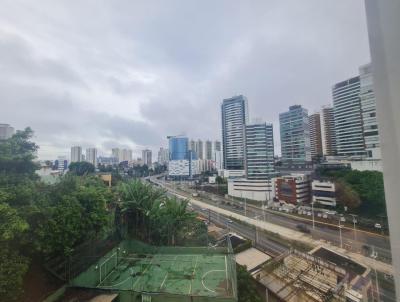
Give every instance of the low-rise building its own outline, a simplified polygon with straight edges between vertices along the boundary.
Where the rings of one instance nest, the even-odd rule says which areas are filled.
[[[175,179],[183,178],[183,179],[192,177],[195,175],[199,174],[197,161],[195,160],[189,160],[183,159],[181,160],[170,160],[168,164],[168,176]]]
[[[235,179],[228,179],[228,195],[233,197],[250,199],[260,201],[271,201],[275,196],[274,181],[273,179],[265,180],[251,180],[243,178],[239,178]]]
[[[291,204],[306,203],[310,202],[310,176],[305,174],[290,174],[292,175],[281,176],[275,178],[275,196],[280,202],[291,203]]]
[[[335,207],[336,205],[336,190],[335,183],[333,182],[327,181],[313,180],[312,183],[312,202],[318,204]]]

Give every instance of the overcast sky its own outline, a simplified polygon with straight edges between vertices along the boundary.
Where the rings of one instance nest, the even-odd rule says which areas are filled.
[[[170,1],[110,1],[40,0],[36,1],[0,0],[0,123],[8,123],[19,129],[29,126],[34,129],[36,142],[40,145],[39,158],[52,159],[59,155],[69,155],[70,146],[97,147],[100,155],[109,155],[111,147],[128,147],[133,149],[138,157],[142,148],[148,147],[155,151],[161,146],[167,146],[166,136],[184,133],[190,137],[205,139],[221,139],[220,104],[222,99],[239,94],[245,95],[249,100],[250,119],[259,118],[275,124],[275,146],[279,149],[279,135],[278,114],[294,104],[301,104],[312,113],[325,104],[331,103],[331,86],[335,83],[357,74],[359,66],[370,61],[363,0],[223,1]]]

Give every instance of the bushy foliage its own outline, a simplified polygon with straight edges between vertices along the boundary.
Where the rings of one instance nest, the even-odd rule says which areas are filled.
[[[352,198],[350,204],[356,208],[359,213],[367,216],[386,215],[386,208],[383,179],[383,174],[378,171],[368,171],[346,170],[337,170],[333,171],[325,170],[320,170],[321,176],[329,177],[340,183],[338,184],[349,188],[345,188]],[[356,200],[358,195],[359,202]]]

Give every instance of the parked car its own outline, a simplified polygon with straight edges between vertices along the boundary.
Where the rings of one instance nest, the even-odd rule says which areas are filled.
[[[377,229],[381,229],[382,228],[381,224],[377,223],[375,223],[374,227]]]

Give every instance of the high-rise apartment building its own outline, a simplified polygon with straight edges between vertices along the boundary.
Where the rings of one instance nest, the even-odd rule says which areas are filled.
[[[195,152],[196,152],[198,160],[199,159],[204,159],[204,148],[203,141],[199,139],[199,140],[196,141],[195,148]]]
[[[97,149],[95,148],[87,148],[86,151],[86,161],[92,164],[96,167],[97,167]]]
[[[205,143],[205,159],[208,160],[212,160],[213,158],[213,150],[212,141],[208,140]]]
[[[326,156],[332,156],[336,155],[336,135],[335,130],[334,111],[333,107],[327,106],[323,106],[321,112],[321,133],[323,153]]]
[[[118,162],[118,163],[123,162],[125,161],[130,162],[133,160],[133,153],[131,149],[127,149],[113,148],[112,151],[112,157],[116,158]]]
[[[191,150],[192,152],[196,152],[196,140],[195,142],[192,138],[192,141],[191,139],[188,145],[188,150]]]
[[[274,151],[273,128],[272,124],[262,123],[257,123],[255,124],[249,124],[245,126],[245,161],[246,175],[248,179],[257,179],[259,180],[268,179],[272,177],[274,173]]]
[[[337,150],[337,154],[341,156],[364,156],[365,152],[362,122],[360,95],[360,77],[357,76],[338,83],[334,85],[332,91],[333,97],[334,111],[335,127]]]
[[[214,151],[222,151],[221,148],[221,142],[217,140],[215,141],[214,142]]]
[[[142,150],[142,158],[143,164],[148,166],[149,168],[152,164],[152,151],[148,149],[144,149],[146,150]]]
[[[169,160],[169,150],[166,148],[160,147],[159,152],[158,150],[157,162],[162,165],[167,164]]]
[[[82,159],[82,147],[80,146],[75,146],[71,147],[71,163],[74,162],[80,162]]]
[[[12,127],[8,124],[0,124],[0,140],[2,140],[10,138],[15,132],[14,128]]]
[[[279,114],[280,128],[281,148],[282,160],[286,163],[303,163],[311,161],[310,142],[309,124],[308,111],[300,105],[294,105],[289,107],[289,111]]]
[[[224,99],[221,106],[222,122],[222,133],[223,155],[223,165],[225,170],[244,170],[244,130],[245,126],[248,121],[248,107],[247,100],[244,96],[240,95],[228,99]]]
[[[321,131],[321,126],[320,115],[319,113],[315,113],[309,116],[309,121],[310,143],[310,150],[312,159],[315,159],[322,156],[323,154],[322,142]]]
[[[360,94],[361,112],[363,124],[363,132],[366,154],[367,157],[373,159],[381,159],[380,144],[378,125],[376,114],[376,108],[375,95],[373,89],[373,80],[371,68],[371,64],[367,64],[359,68],[360,78]]]
[[[187,159],[189,147],[188,146],[188,139],[186,136],[182,136],[178,135],[180,136],[168,136],[169,142],[169,160],[180,160]],[[189,149],[192,150],[193,152],[193,149]]]

